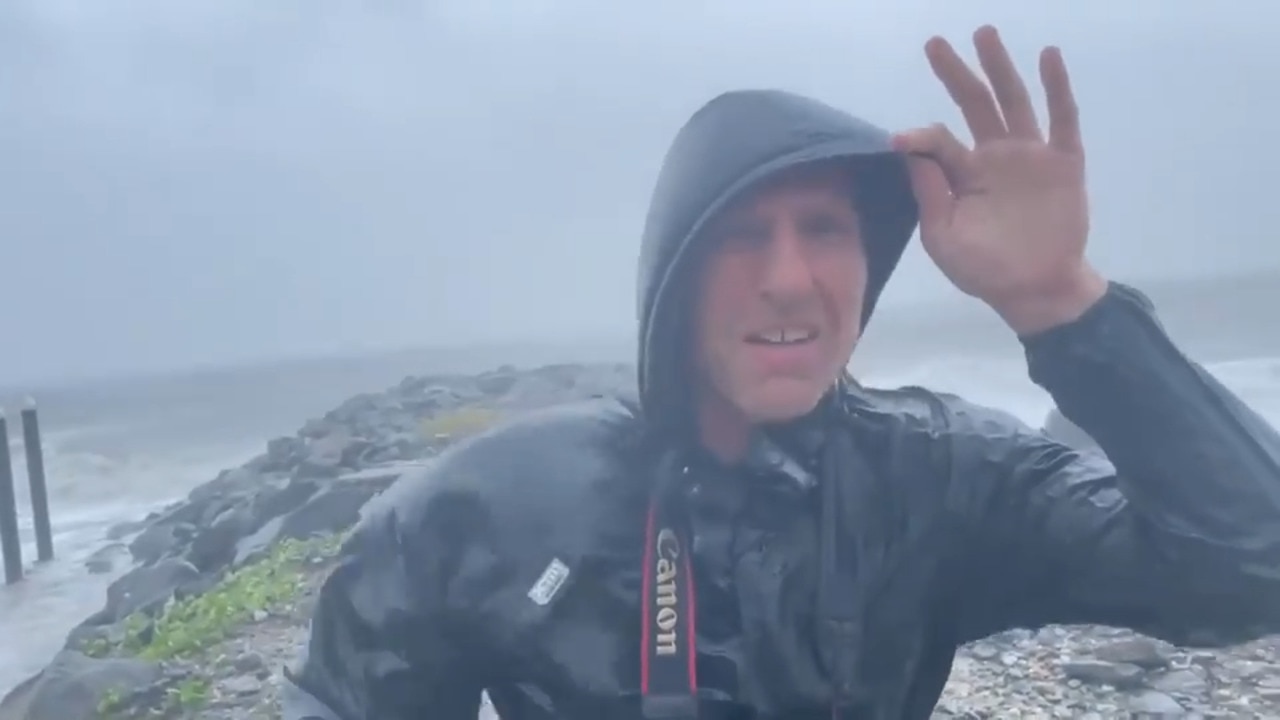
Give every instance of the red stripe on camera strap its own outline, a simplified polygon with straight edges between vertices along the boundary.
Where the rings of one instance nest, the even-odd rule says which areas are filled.
[[[642,594],[643,598],[640,658],[640,686],[642,715],[647,720],[698,720],[698,688],[696,642],[696,598],[690,546],[668,505],[655,499],[651,501],[646,524],[642,574]],[[831,720],[844,720],[845,714],[838,705],[832,705]]]
[[[694,720],[698,717],[696,646],[696,601],[690,549],[685,540],[687,534],[679,531],[671,513],[663,511],[667,506],[656,499],[651,502],[646,525],[646,546],[643,555],[642,587],[643,601],[640,669],[641,673],[640,689],[643,715],[647,720]]]

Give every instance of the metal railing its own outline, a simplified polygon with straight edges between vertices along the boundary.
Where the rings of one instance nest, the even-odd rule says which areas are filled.
[[[20,415],[38,562],[48,562],[54,557],[47,487],[39,422],[36,403],[29,400]],[[5,584],[13,584],[21,580],[24,573],[21,542],[18,523],[16,489],[9,443],[8,419],[0,409],[0,552],[3,556]]]

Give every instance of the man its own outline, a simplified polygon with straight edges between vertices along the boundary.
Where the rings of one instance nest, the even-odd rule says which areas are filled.
[[[1104,281],[1083,257],[1089,227],[1079,124],[1065,66],[1057,49],[1045,49],[1039,66],[1050,110],[1044,131],[995,29],[982,28],[974,39],[991,90],[941,38],[925,46],[933,69],[962,111],[976,144],[967,148],[942,125],[890,136],[828,106],[783,92],[745,91],[719,96],[696,113],[675,139],[655,189],[640,261],[639,404],[613,400],[553,410],[509,424],[454,450],[420,477],[404,479],[372,506],[320,594],[306,656],[289,678],[286,719],[469,720],[486,689],[505,720],[928,718],[947,679],[957,645],[1009,628],[1073,622],[1120,625],[1182,644],[1224,645],[1280,630],[1280,436],[1177,350],[1137,291]],[[921,389],[867,390],[843,375],[847,359],[915,225],[927,252],[957,287],[991,306],[1024,342],[1031,376],[1106,452],[1081,454],[999,412]]]

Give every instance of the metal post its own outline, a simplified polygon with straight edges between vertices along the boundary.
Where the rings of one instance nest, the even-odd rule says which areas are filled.
[[[36,406],[34,399],[29,399],[21,413],[25,453],[37,548],[37,561],[42,562],[49,561],[54,557],[48,495],[39,424]]]
[[[9,445],[9,437],[7,421],[0,410],[0,551],[3,555],[6,584],[13,584],[22,579],[23,572],[20,539],[17,518],[17,507]]]

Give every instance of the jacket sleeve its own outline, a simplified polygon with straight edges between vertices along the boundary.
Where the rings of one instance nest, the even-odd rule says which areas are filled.
[[[967,536],[959,611],[962,641],[1010,628],[1059,623],[1090,623],[1123,626],[1182,645],[1222,646],[1280,631],[1280,435],[1245,404],[1179,351],[1160,327],[1145,296],[1115,283],[1105,297],[1076,322],[1024,340],[1031,379],[1050,393],[1063,413],[1095,439],[1106,454],[1074,451],[1002,413],[948,399],[950,496]]]
[[[447,489],[422,490],[429,477],[403,479],[367,507],[365,517],[344,547],[340,561],[319,590],[306,644],[297,668],[287,673],[282,693],[282,720],[421,720],[475,720],[485,684],[477,634],[452,589],[458,568],[472,550],[465,503],[452,502]]]

